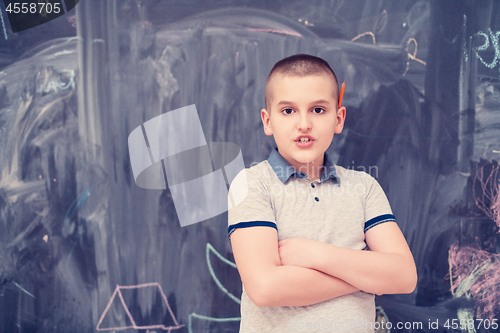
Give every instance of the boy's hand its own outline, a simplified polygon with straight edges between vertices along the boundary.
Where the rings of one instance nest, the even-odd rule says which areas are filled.
[[[303,238],[290,238],[279,241],[278,245],[278,249],[281,262],[281,266],[286,265],[298,266],[306,268],[315,269],[315,262],[318,258],[319,254],[318,245],[322,243],[320,242]]]

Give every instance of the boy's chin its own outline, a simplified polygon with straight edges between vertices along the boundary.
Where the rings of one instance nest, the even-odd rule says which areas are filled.
[[[300,164],[307,165],[312,164],[320,160],[323,155],[319,156],[313,156],[311,153],[310,155],[312,156],[296,156],[295,161]]]
[[[286,151],[280,150],[279,145],[278,147],[278,151],[284,158],[288,160],[290,159],[294,162],[298,164],[305,165],[311,164],[317,161],[321,160],[324,155],[324,152],[320,152],[311,150],[293,151]]]

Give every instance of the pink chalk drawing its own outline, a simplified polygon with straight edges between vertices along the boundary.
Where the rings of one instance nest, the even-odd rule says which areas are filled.
[[[466,246],[462,247],[456,243],[451,246],[448,259],[450,270],[449,274],[452,294],[456,297],[461,297],[472,298],[475,302],[475,308],[476,318],[484,319],[488,318],[492,320],[496,314],[500,313],[500,255]]]
[[[71,15],[73,16],[69,16],[67,19],[69,23],[70,23],[73,28],[76,28],[76,15]]]
[[[481,193],[476,193],[475,186],[473,186],[475,200],[476,204],[488,217],[494,221],[500,229],[500,177],[499,179],[500,164],[492,163],[492,168],[490,173],[485,178],[485,166],[478,166],[476,173],[475,182],[477,182],[481,188]]]
[[[111,298],[101,316],[98,322],[96,329],[99,331],[115,331],[129,329],[142,329],[146,330],[159,329],[165,330],[168,332],[178,329],[184,326],[179,324],[176,319],[169,305],[166,297],[159,283],[153,282],[155,283],[150,283],[126,286],[117,285]],[[139,290],[143,288],[150,288],[155,286],[160,293],[163,301],[169,313],[174,325],[166,326],[162,324],[150,325],[137,325],[136,322],[132,316],[122,294],[122,290]],[[107,315],[110,308],[115,300],[117,295],[131,325],[119,327],[108,327],[104,328],[100,326]],[[153,331],[149,332],[153,333]]]

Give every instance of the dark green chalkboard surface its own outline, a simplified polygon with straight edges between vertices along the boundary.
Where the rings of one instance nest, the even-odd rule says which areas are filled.
[[[343,104],[347,107],[346,127],[327,150],[342,167],[369,172],[382,185],[415,258],[420,280],[413,294],[376,296],[379,317],[392,324],[391,332],[460,332],[460,322],[464,332],[496,332],[495,324],[500,315],[500,165],[500,16],[498,0],[314,0],[310,1],[218,0],[81,0],[59,17],[16,33],[2,2],[0,11],[0,332],[239,332],[241,284],[227,235],[227,212],[182,227],[173,188],[143,188],[136,184],[129,151],[129,134],[152,119],[167,112],[195,104],[199,122],[179,125],[179,130],[209,142],[235,143],[246,168],[267,158],[275,142],[263,133],[259,110],[264,107],[264,84],[273,63],[288,55],[304,52],[325,58],[346,86]],[[158,165],[158,180],[166,176],[164,162]],[[211,154],[211,173],[222,168]]]

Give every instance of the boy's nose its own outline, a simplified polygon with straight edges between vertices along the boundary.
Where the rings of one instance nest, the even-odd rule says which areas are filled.
[[[297,126],[299,130],[310,130],[312,125],[311,120],[307,113],[305,114],[301,114],[298,122]]]

